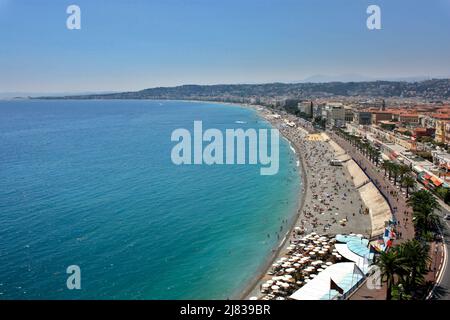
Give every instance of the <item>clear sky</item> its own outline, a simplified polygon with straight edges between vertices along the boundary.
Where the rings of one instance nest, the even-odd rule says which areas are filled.
[[[151,87],[183,84],[254,83],[278,81],[293,82],[315,75],[359,74],[372,77],[450,76],[450,0],[181,0],[0,0],[0,92],[63,92],[135,90]],[[378,4],[382,11],[382,30],[369,31],[366,26],[368,4]],[[73,3],[79,5],[82,11],[81,30],[67,30],[66,25],[66,8]]]

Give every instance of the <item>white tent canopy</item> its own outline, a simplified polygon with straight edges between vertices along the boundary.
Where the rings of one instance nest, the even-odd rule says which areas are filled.
[[[320,300],[333,298],[337,294],[330,291],[330,287],[331,279],[345,291],[343,292],[348,292],[362,277],[361,273],[355,272],[355,263],[351,262],[344,262],[332,265],[323,271],[290,296],[291,299],[298,300]]]
[[[347,244],[335,244],[335,247],[338,253],[348,260],[353,261],[365,274],[366,272],[367,274],[369,265],[368,266],[368,261],[364,261],[364,257],[362,257],[358,255],[353,252],[348,248]]]

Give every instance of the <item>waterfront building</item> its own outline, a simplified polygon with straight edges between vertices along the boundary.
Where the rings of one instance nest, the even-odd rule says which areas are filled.
[[[434,117],[436,125],[436,131],[434,139],[437,142],[445,143],[445,126],[449,121],[450,123],[450,115],[440,114],[435,114]]]
[[[434,118],[430,115],[426,114],[422,114],[418,116],[419,124],[422,127],[427,128],[431,128],[435,130],[436,127],[435,118]]]
[[[314,116],[313,115],[313,102],[311,101],[305,101],[298,103],[298,108],[300,112],[305,114],[310,117]]]
[[[418,114],[416,113],[401,113],[400,112],[398,121],[403,124],[416,125],[418,125],[419,121]]]
[[[373,111],[372,114],[372,118],[371,120],[372,124],[378,124],[379,122],[387,120],[387,121],[391,121],[392,119],[392,112],[380,111]]]
[[[371,123],[372,117],[372,113],[368,111],[355,111],[354,114],[353,121],[355,124],[362,125],[370,125]]]

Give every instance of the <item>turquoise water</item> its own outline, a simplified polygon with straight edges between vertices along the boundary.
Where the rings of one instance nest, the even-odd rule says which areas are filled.
[[[243,165],[201,166],[176,166],[171,163],[170,152],[175,143],[170,141],[171,131],[180,127],[192,130],[194,120],[203,120],[203,128],[269,128],[268,124],[257,117],[254,111],[235,106],[171,101],[13,101],[0,103],[0,299],[224,299],[237,295],[261,267],[278,242],[277,233],[286,231],[288,223],[294,216],[300,184],[295,158],[286,141],[282,140],[280,148],[280,172],[273,176],[260,176],[259,166]],[[77,264],[81,269],[81,290],[68,290],[66,286],[66,267]]]

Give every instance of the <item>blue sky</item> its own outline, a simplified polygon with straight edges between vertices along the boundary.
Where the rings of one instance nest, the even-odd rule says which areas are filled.
[[[227,83],[254,83],[278,81],[293,82],[315,75],[359,74],[372,77],[450,76],[450,0],[249,0],[38,0],[0,0],[0,92],[62,92],[135,90],[151,87],[193,83],[204,84]],[[382,30],[370,31],[366,28],[366,9],[369,4],[378,4],[382,11]],[[68,30],[66,26],[66,8],[71,4],[80,5],[82,13],[82,30]]]

